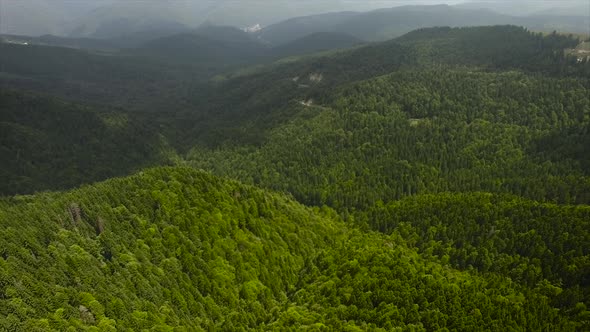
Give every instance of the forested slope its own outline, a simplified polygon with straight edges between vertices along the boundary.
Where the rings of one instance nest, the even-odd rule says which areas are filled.
[[[590,269],[590,205],[559,205],[533,201],[510,195],[497,195],[486,193],[465,193],[453,194],[445,193],[434,195],[419,195],[405,198],[385,205],[380,201],[373,207],[355,215],[358,221],[362,220],[374,228],[384,233],[397,232],[402,233],[404,238],[415,245],[427,256],[433,255],[457,268],[464,269],[475,268],[482,272],[492,272],[507,276],[516,282],[526,285],[550,297],[554,305],[587,322],[589,313],[579,310],[589,303]]]
[[[4,194],[30,193],[44,190],[70,188],[86,183],[107,179],[111,177],[125,175],[147,166],[171,163],[175,155],[163,136],[158,133],[159,128],[146,119],[133,114],[120,113],[112,109],[101,110],[45,96],[8,90],[0,90],[0,191]]]
[[[470,66],[477,66],[496,70],[517,69],[555,75],[576,74],[580,76],[588,75],[588,65],[572,66],[576,64],[576,58],[564,56],[564,50],[575,47],[579,42],[575,37],[555,33],[547,34],[531,32],[519,26],[489,26],[462,28],[450,28],[446,27],[421,29],[410,32],[394,41],[409,46],[414,50],[416,57],[424,63],[447,64]]]
[[[504,275],[549,297],[552,305],[588,328],[588,257],[590,185],[588,162],[588,129],[590,125],[590,83],[586,74],[588,63],[575,63],[558,51],[573,41],[557,35],[542,37],[514,27],[464,29],[425,29],[398,40],[336,55],[332,59],[366,52],[376,59],[378,54],[403,54],[397,68],[383,75],[340,81],[345,74],[330,69],[348,62],[337,62],[320,66],[322,59],[310,60],[311,67],[298,67],[305,72],[332,78],[313,83],[306,91],[290,92],[291,101],[282,110],[291,117],[267,131],[268,135],[253,145],[242,139],[226,143],[215,149],[196,147],[187,155],[191,165],[272,189],[288,192],[304,204],[335,207],[347,220],[381,232],[398,234],[418,248],[422,255],[435,257],[459,269]],[[369,70],[387,62],[372,62]],[[479,47],[486,41],[490,47]]]
[[[91,104],[104,104],[123,107],[127,110],[161,110],[182,105],[182,99],[177,97],[193,82],[206,80],[210,72],[202,67],[192,68],[177,64],[167,64],[150,57],[115,53],[105,53],[87,50],[35,45],[19,45],[0,42],[0,88],[5,89],[20,89],[52,94],[54,96]]]
[[[390,330],[394,328],[422,331],[444,328],[455,330],[491,329],[574,330],[578,325],[550,307],[547,296],[518,285],[498,275],[479,276],[450,269],[446,264],[423,258],[407,246],[402,236],[359,231],[342,221],[329,209],[307,208],[281,195],[267,192],[186,168],[161,168],[149,170],[128,178],[116,179],[68,192],[16,197],[0,201],[0,305],[0,326],[5,329],[33,331],[74,329],[102,331],[151,329],[166,330],[236,329],[240,328],[337,330],[352,329]]]
[[[266,144],[259,147],[237,145],[216,150],[195,149],[189,157],[196,166],[272,188],[288,191],[305,203],[316,205],[326,204],[339,208],[364,208],[379,200],[386,201],[420,193],[451,191],[478,191],[507,192],[535,199],[571,203],[590,203],[590,186],[584,140],[569,139],[570,148],[579,153],[561,154],[561,158],[547,158],[564,150],[543,144],[549,137],[559,136],[566,131],[583,135],[589,123],[590,102],[588,81],[584,79],[559,79],[515,72],[496,73],[463,69],[440,68],[435,70],[403,70],[390,75],[342,87],[323,99],[315,100],[318,106],[292,105],[300,114],[288,123],[273,130]]]
[[[193,138],[198,134],[192,144],[219,145],[227,141],[245,143],[261,143],[270,129],[289,121],[298,112],[292,105],[312,99],[317,101],[332,95],[334,89],[403,70],[430,71],[439,67],[456,69],[466,67],[473,71],[499,72],[515,70],[541,76],[587,78],[590,73],[590,63],[577,63],[575,57],[567,57],[563,49],[577,44],[577,39],[559,35],[544,35],[530,32],[523,28],[511,26],[495,26],[490,27],[458,28],[433,28],[416,31],[398,39],[316,57],[305,57],[297,61],[277,63],[250,71],[245,70],[233,75],[226,75],[214,86],[208,89],[194,90],[191,99],[194,103],[194,108],[183,115],[181,126],[187,129]]]

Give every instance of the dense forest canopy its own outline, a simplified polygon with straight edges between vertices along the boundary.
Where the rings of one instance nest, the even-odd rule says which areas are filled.
[[[15,194],[41,190],[70,188],[85,182],[99,180],[130,173],[149,165],[170,163],[174,158],[174,153],[169,147],[164,138],[159,135],[148,119],[111,110],[99,110],[42,96],[33,96],[22,92],[1,90],[0,95],[0,129],[0,190],[5,194]]]
[[[1,201],[2,243],[0,256],[1,326],[6,329],[39,330],[55,329],[134,330],[150,328],[161,330],[237,329],[244,328],[337,330],[359,328],[385,331],[394,328],[424,331],[441,328],[469,330],[482,326],[492,329],[509,326],[534,330],[573,330],[578,324],[574,320],[589,313],[577,308],[568,319],[550,306],[551,295],[529,289],[496,274],[479,275],[454,270],[430,257],[423,257],[405,243],[413,239],[405,235],[362,232],[338,218],[336,212],[326,208],[307,208],[281,195],[267,192],[187,168],[161,168],[146,171],[132,177],[113,180],[69,192],[12,198]],[[559,293],[548,283],[542,291]]]
[[[583,331],[590,328],[590,63],[573,51],[581,42],[577,37],[555,33],[541,34],[516,26],[418,29],[394,40],[362,45],[352,36],[330,32],[314,34],[277,48],[265,45],[232,28],[205,27],[198,32],[159,38],[128,51],[105,51],[0,43],[0,231],[0,330],[138,330],[181,331],[206,330],[331,330],[422,331],[479,330]],[[251,50],[252,59],[235,58],[237,50]],[[166,51],[183,46],[179,55]]]

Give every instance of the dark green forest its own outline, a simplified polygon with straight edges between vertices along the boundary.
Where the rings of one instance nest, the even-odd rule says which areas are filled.
[[[46,96],[39,96],[8,90],[0,90],[0,99],[0,192],[10,195],[50,189],[61,189],[74,187],[84,182],[100,180],[131,173],[149,165],[172,163],[175,157],[174,153],[168,146],[165,139],[155,131],[153,127],[145,117],[108,110],[99,110],[50,98]]]
[[[133,54],[121,55],[39,46],[34,52],[22,45],[0,46],[11,51],[0,55],[0,261],[0,330],[16,331],[77,330],[103,331],[286,330],[335,331],[584,331],[590,329],[590,60],[568,53],[582,41],[570,35],[537,33],[515,26],[420,29],[389,41],[312,54],[305,43],[287,45],[284,60],[259,60],[224,66],[226,60],[202,66],[199,56],[175,57],[134,49]],[[216,53],[230,40],[241,44],[242,35],[225,29],[224,39],[214,42]],[[157,40],[153,44],[179,42],[175,38]],[[205,40],[186,35],[179,39]]]

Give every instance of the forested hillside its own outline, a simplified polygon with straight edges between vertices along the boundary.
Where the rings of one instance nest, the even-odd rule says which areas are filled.
[[[49,94],[90,104],[105,104],[123,107],[127,110],[147,110],[162,109],[166,107],[180,107],[183,100],[177,97],[193,83],[204,80],[210,72],[202,68],[187,68],[186,66],[166,64],[153,58],[143,56],[132,56],[115,53],[98,53],[94,51],[35,45],[19,45],[0,42],[0,86],[4,89],[25,89]]]
[[[46,62],[25,45],[0,45],[9,52],[0,55],[10,65],[2,69],[0,83],[12,89],[0,91],[0,193],[6,196],[0,200],[0,330],[203,330],[400,330],[404,331],[473,330],[581,331],[590,330],[590,62],[567,52],[581,42],[573,36],[535,33],[513,25],[488,27],[420,29],[390,41],[286,59],[199,78],[200,68],[184,60],[141,54],[126,56],[57,48],[40,48],[49,55]],[[160,44],[198,41],[191,50],[199,50],[204,35],[188,34],[157,40],[151,49],[160,52]],[[204,32],[220,36],[215,47],[243,41],[244,34],[230,28]],[[308,48],[316,50],[330,34],[314,35],[287,53]],[[142,169],[170,164],[180,167]],[[45,91],[44,96],[23,89]]]
[[[30,193],[36,191],[76,187],[83,183],[92,182],[131,173],[147,166],[172,162],[175,154],[164,138],[148,120],[132,114],[119,113],[112,109],[103,111],[43,96],[13,91],[0,90],[0,191],[4,194]]]
[[[442,68],[500,72],[514,70],[523,71],[530,74],[557,77],[578,77],[583,80],[590,72],[590,62],[577,63],[575,57],[566,57],[562,49],[578,43],[575,38],[554,34],[545,36],[512,26],[469,28],[436,28],[417,31],[408,36],[390,41],[314,57],[305,57],[298,61],[277,63],[273,65],[227,75],[228,79],[221,79],[214,88],[194,90],[191,99],[196,106],[183,115],[181,126],[187,127],[193,139],[197,133],[198,143],[222,145],[226,141],[245,143],[263,141],[269,127],[273,128],[292,119],[301,108],[291,106],[312,100],[318,102],[333,95],[335,89],[402,70],[421,71],[430,71]],[[196,120],[189,120],[197,114]]]
[[[429,258],[423,258],[407,246],[401,236],[358,231],[338,219],[335,212],[328,209],[309,209],[282,196],[214,177],[194,170],[179,168],[150,169],[132,177],[113,180],[69,192],[11,198],[0,202],[1,244],[0,249],[0,325],[3,329],[34,331],[74,328],[80,330],[108,331],[150,329],[164,330],[239,329],[243,328],[336,330],[354,329],[427,331],[444,327],[455,330],[492,329],[511,327],[532,330],[574,330],[576,325],[550,307],[547,297],[496,275],[480,276],[454,270]]]
[[[266,143],[259,147],[240,146],[207,152],[199,147],[189,157],[197,166],[273,188],[288,191],[306,203],[317,205],[327,204],[339,208],[364,208],[378,200],[389,200],[426,192],[461,191],[477,191],[508,192],[535,199],[571,203],[590,203],[590,185],[587,164],[588,145],[574,139],[570,139],[571,149],[581,151],[553,159],[545,157],[563,150],[552,150],[542,143],[548,138],[568,132],[584,133],[588,126],[590,105],[587,80],[550,78],[513,72],[492,73],[443,68],[437,70],[399,71],[391,75],[343,87],[324,100],[314,100],[318,105],[291,107],[300,114],[288,123],[273,130]]]
[[[187,155],[191,165],[272,189],[288,192],[305,204],[335,207],[348,221],[387,233],[399,233],[424,255],[433,256],[458,268],[502,275],[549,297],[551,304],[572,318],[588,324],[585,308],[588,304],[588,232],[590,193],[589,163],[590,89],[586,63],[577,64],[556,51],[573,43],[570,39],[554,35],[544,37],[510,27],[464,29],[434,29],[417,31],[397,41],[373,47],[385,53],[396,47],[406,52],[399,67],[390,74],[351,82],[340,82],[338,71],[331,71],[330,66],[297,68],[334,78],[316,83],[305,92],[290,92],[301,101],[285,105],[282,113],[292,117],[268,131],[268,136],[250,145],[239,139],[215,149],[196,148]],[[482,47],[481,36],[485,36],[490,47]],[[347,59],[348,53],[333,56]],[[358,54],[371,48],[357,50]]]
[[[340,208],[364,208],[378,200],[398,199],[406,195],[428,192],[479,190],[511,193],[535,199],[577,203],[589,203],[588,156],[589,82],[583,73],[588,64],[570,64],[567,58],[556,56],[556,50],[570,43],[569,39],[552,35],[544,37],[511,27],[421,30],[401,39],[403,44],[391,42],[279,67],[275,70],[237,78],[221,85],[225,93],[209,98],[208,105],[226,105],[234,100],[247,100],[228,110],[236,130],[231,132],[227,129],[213,139],[202,137],[205,142],[225,140],[234,143],[215,150],[197,148],[189,157],[197,166],[273,188],[288,191],[309,204],[327,204]],[[441,59],[423,49],[429,45],[431,52],[441,52],[442,44],[450,54]],[[478,48],[482,35],[495,42],[495,47]],[[512,49],[514,61],[506,62],[503,52]],[[266,137],[261,130],[270,123],[275,124]],[[355,66],[353,60],[366,60],[367,66]],[[474,63],[470,68],[461,64],[466,61]],[[275,109],[272,113],[260,112],[268,108]],[[240,88],[247,80],[250,84],[246,89]],[[366,80],[368,75],[380,77]],[[232,132],[238,137],[231,141]],[[217,117],[225,110],[219,109]]]
[[[579,303],[589,303],[590,252],[589,248],[590,206],[586,205],[571,206],[541,203],[508,195],[495,195],[487,193],[451,194],[446,193],[434,195],[417,195],[384,205],[380,202],[356,217],[367,222],[375,229],[387,233],[394,231],[402,232],[405,238],[417,246],[424,254],[438,257],[460,269],[475,268],[482,272],[492,272],[508,276],[514,281],[528,286],[550,297],[554,305],[581,317],[588,314],[578,312]]]
[[[461,29],[437,28],[419,30],[398,39],[320,56],[309,56],[270,64],[259,69],[246,67],[240,71],[249,73],[238,77],[227,69],[235,69],[238,64],[262,64],[284,57],[322,50],[321,35],[307,36],[308,41],[267,49],[250,40],[235,41],[245,37],[219,27],[153,40],[131,51],[103,52],[35,45],[20,45],[0,42],[0,86],[38,91],[87,103],[115,105],[127,110],[188,113],[188,117],[196,118],[213,109],[213,117],[217,117],[219,109],[232,110],[242,113],[241,109],[253,99],[260,103],[273,99],[285,102],[293,99],[293,93],[309,95],[318,84],[322,94],[334,86],[390,73],[401,67],[430,66],[437,64],[466,65],[495,69],[518,69],[537,72],[542,71],[557,75],[590,76],[590,67],[588,63],[577,64],[574,57],[566,58],[562,49],[576,47],[577,39],[556,34],[543,36],[512,25]],[[212,87],[209,81],[216,75],[235,78]],[[308,76],[322,73],[322,79],[309,82]],[[342,46],[353,45],[353,41],[344,38]],[[276,103],[267,106],[278,108]]]

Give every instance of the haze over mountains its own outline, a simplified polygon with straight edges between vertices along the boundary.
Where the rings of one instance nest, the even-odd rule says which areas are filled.
[[[507,15],[540,15],[545,14],[571,16],[586,16],[590,15],[590,5],[587,1],[581,0],[547,0],[543,1],[535,0],[475,0],[471,1],[465,1],[457,4],[458,7],[467,8],[486,8]]]
[[[347,33],[363,40],[372,41],[387,40],[421,27],[442,26],[468,26],[502,24],[511,24],[522,25],[534,30],[543,31],[558,30],[583,33],[589,31],[590,17],[535,16],[525,17],[517,17],[500,14],[486,9],[467,9],[445,5],[436,5],[434,6],[405,6],[360,13],[345,12],[324,14],[290,19],[264,28],[259,33],[260,38],[271,43],[281,43],[312,33],[324,31]]]
[[[258,24],[265,27],[296,16],[316,15],[329,12],[352,11],[359,13],[382,8],[390,8],[405,5],[431,5],[441,3],[436,1],[304,1],[259,1],[255,0],[237,1],[211,1],[207,0],[191,1],[123,1],[109,0],[87,1],[52,0],[3,0],[0,6],[0,34],[34,35],[38,36],[48,34],[76,37],[111,38],[140,32],[153,31],[179,32],[185,29],[191,29],[208,22],[217,25],[227,25],[244,28]],[[511,16],[526,16],[526,19],[510,17],[494,16],[490,13],[484,16],[481,22],[523,24],[539,30],[566,29],[571,30],[572,26],[564,26],[564,20],[558,16],[573,16],[590,17],[590,8],[587,2],[575,0],[563,1],[523,1],[446,1],[451,5],[464,10],[490,9],[499,14]],[[467,15],[465,22],[457,21],[455,25],[470,24],[480,15],[469,12],[457,12],[456,15]],[[341,21],[335,22],[331,21],[331,16],[323,16],[322,23],[335,29],[334,24],[348,24]],[[576,24],[572,27],[581,32],[588,29],[586,25]],[[378,38],[396,37],[385,30]],[[429,26],[446,21],[434,20]],[[406,32],[416,25],[405,26]],[[587,21],[578,19],[582,24]],[[352,25],[347,29],[355,29]],[[396,20],[394,15],[390,20]],[[323,30],[313,32],[328,32]]]

